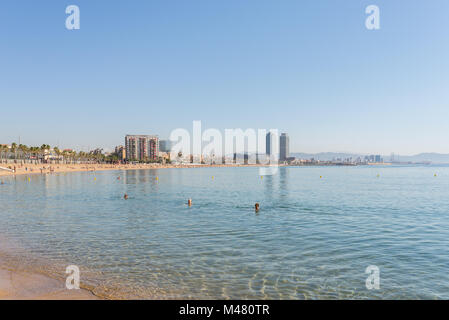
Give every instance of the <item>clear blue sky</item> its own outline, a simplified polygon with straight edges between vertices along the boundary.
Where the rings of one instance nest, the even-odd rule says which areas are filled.
[[[48,144],[76,148],[111,147],[124,143],[125,133],[157,134],[166,139],[172,129],[180,127],[191,130],[193,120],[202,120],[204,128],[277,128],[290,134],[291,151],[300,152],[338,151],[388,154],[392,153],[449,152],[449,1],[350,0],[346,1],[322,0],[213,0],[171,1],[11,0],[0,2],[0,143],[20,142],[30,145]],[[72,4],[79,5],[81,12],[81,30],[69,31],[65,28],[65,7]],[[365,28],[365,9],[370,3],[380,6],[381,30],[370,31]]]

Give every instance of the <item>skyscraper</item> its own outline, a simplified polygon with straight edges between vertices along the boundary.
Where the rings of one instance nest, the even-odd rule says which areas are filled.
[[[274,135],[273,133],[269,131],[266,135],[266,155],[271,155],[274,150],[273,149],[273,139]]]
[[[160,140],[159,144],[159,148],[161,152],[170,152],[171,150],[171,141],[169,140]]]
[[[142,161],[157,160],[159,152],[159,140],[158,136],[154,135],[128,135],[125,137],[126,159],[129,161]]]
[[[282,133],[280,137],[280,161],[286,161],[289,156],[289,138],[287,134],[288,133]]]

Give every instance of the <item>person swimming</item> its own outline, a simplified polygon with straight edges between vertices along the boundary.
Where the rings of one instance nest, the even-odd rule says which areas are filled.
[[[189,207],[192,206],[192,199],[188,199],[188,205]]]
[[[259,210],[259,203],[256,203],[255,206],[255,212],[258,212]]]
[[[128,198],[128,196],[125,192],[124,197],[124,199],[127,200]]]

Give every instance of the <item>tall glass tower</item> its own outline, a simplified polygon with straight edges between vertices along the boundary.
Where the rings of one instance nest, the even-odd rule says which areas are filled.
[[[289,156],[289,137],[287,133],[282,133],[280,137],[280,161],[286,161]]]
[[[274,135],[273,133],[269,131],[266,135],[266,155],[272,155],[273,149],[273,141]]]

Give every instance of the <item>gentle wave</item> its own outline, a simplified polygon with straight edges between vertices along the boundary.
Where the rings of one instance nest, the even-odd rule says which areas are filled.
[[[34,268],[60,278],[65,276],[65,265],[77,264],[82,272],[82,283],[99,295],[110,298],[167,299],[360,299],[449,298],[449,286],[447,240],[449,236],[449,167],[422,166],[386,167],[340,167],[280,168],[278,175],[260,179],[257,168],[215,168],[88,172],[35,176],[29,182],[26,176],[4,179],[6,183],[0,187],[1,236],[18,244],[15,248],[0,245],[1,261],[22,268]],[[381,290],[367,290],[365,268],[374,264],[381,269]],[[254,212],[255,202],[260,202],[261,211]],[[193,199],[193,207],[187,207],[186,200]],[[123,199],[124,192],[130,196],[128,200]]]

